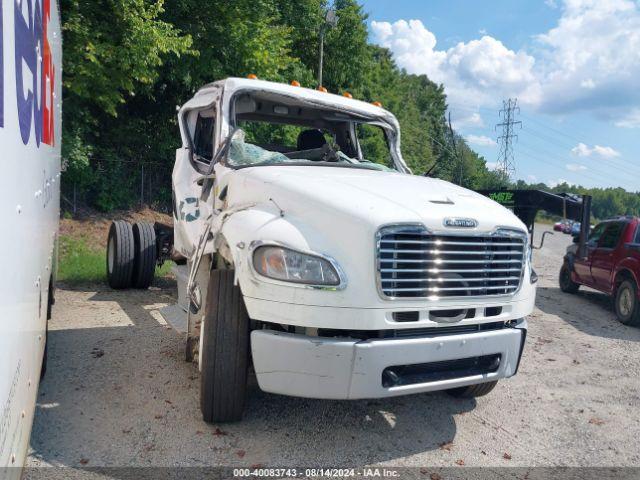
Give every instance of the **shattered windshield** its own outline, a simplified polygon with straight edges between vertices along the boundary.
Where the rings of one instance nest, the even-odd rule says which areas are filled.
[[[288,147],[272,143],[268,139],[258,146],[255,132],[238,129],[231,139],[227,161],[230,167],[240,167],[283,164],[296,165],[334,165],[344,167],[363,168],[381,171],[395,172],[396,170],[384,164],[364,158],[357,159],[342,152],[339,145],[325,138],[324,134],[319,130],[304,130],[299,134],[296,147]],[[387,148],[386,155],[390,156]],[[372,144],[364,143],[368,146]]]

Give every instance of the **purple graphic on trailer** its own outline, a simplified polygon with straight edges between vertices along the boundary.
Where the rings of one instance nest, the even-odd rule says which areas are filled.
[[[15,36],[15,45],[16,87],[18,122],[23,143],[27,145],[30,139],[32,123],[34,127],[36,145],[40,146],[41,142],[53,146],[54,119],[53,111],[54,70],[51,51],[47,37],[47,29],[50,18],[50,0],[16,0],[14,12]],[[24,79],[28,77],[30,73],[33,83],[27,87],[25,92]],[[25,19],[23,11],[27,14]]]

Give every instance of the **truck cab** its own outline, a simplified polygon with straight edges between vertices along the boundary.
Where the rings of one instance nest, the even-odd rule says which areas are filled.
[[[626,324],[640,325],[640,318],[638,302],[638,280],[640,276],[640,220],[635,217],[621,217],[604,221],[595,226],[588,237],[586,255],[579,256],[575,245],[568,247],[563,266],[560,273],[560,287],[564,292],[575,293],[583,285],[593,288],[614,297],[616,313],[620,321]]]
[[[533,310],[536,278],[531,267],[531,250],[526,227],[512,212],[487,197],[438,179],[413,175],[401,155],[399,125],[394,115],[377,104],[299,86],[252,79],[229,78],[206,86],[180,108],[178,116],[182,140],[173,170],[174,225],[172,258],[182,257],[184,264],[177,267],[179,302],[165,317],[171,325],[183,324],[187,342],[187,358],[197,363],[201,373],[201,408],[205,422],[239,420],[243,412],[248,372],[253,371],[261,390],[272,393],[323,399],[365,399],[443,390],[457,396],[472,397],[489,393],[499,380],[515,375],[520,361],[527,327],[526,316]]]

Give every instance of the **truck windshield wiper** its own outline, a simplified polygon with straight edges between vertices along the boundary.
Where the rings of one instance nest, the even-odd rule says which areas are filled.
[[[437,160],[423,175],[425,177],[430,177],[433,170],[436,166],[437,166],[438,162]]]

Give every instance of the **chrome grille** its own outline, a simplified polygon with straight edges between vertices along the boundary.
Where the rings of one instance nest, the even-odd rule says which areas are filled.
[[[526,254],[526,233],[502,228],[490,234],[431,234],[423,226],[387,226],[380,230],[377,237],[377,264],[379,289],[384,296],[392,298],[425,298],[510,295],[516,292],[520,285]]]

